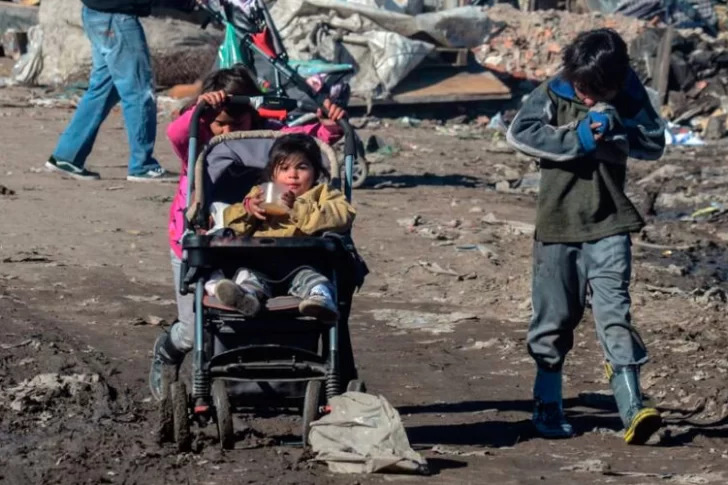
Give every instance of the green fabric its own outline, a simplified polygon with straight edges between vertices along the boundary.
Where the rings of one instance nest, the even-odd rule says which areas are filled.
[[[220,69],[224,69],[229,68],[238,63],[242,62],[242,55],[239,42],[234,27],[230,24],[226,24],[225,29],[225,34],[223,42],[218,50],[219,66]]]

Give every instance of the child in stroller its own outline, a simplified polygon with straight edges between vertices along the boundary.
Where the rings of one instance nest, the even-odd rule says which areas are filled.
[[[327,183],[330,177],[322,161],[322,153],[315,140],[305,134],[290,134],[277,139],[271,149],[264,173],[266,181],[277,185],[284,190],[280,200],[290,209],[284,216],[265,209],[263,195],[259,186],[254,187],[241,203],[234,204],[217,213],[223,217],[215,223],[231,229],[239,236],[280,237],[311,236],[325,232],[344,233],[350,231],[355,215],[355,210],[346,200],[342,193],[329,187]],[[239,268],[233,279],[226,279],[221,271],[217,271],[206,284],[206,290],[209,295],[214,296],[224,305],[235,308],[245,316],[255,316],[260,310],[262,301],[272,296],[271,289],[264,276],[250,269]],[[290,295],[300,298],[299,310],[302,315],[316,318],[325,322],[335,322],[339,316],[334,297],[335,291],[330,281],[312,268],[305,267],[298,270],[292,280],[288,291]]]
[[[213,137],[236,131],[261,130],[271,130],[302,133],[315,136],[327,143],[333,143],[343,135],[337,125],[323,122],[294,127],[287,127],[267,120],[249,106],[237,106],[226,102],[230,96],[261,96],[260,92],[248,69],[243,66],[235,66],[234,68],[218,70],[210,74],[205,81],[198,103],[204,102],[208,107],[198,128],[200,145],[206,145]],[[172,265],[174,273],[175,287],[178,289],[183,251],[180,243],[185,227],[184,215],[188,193],[188,178],[187,165],[190,154],[189,145],[192,120],[195,109],[193,105],[186,108],[180,116],[170,124],[167,134],[174,151],[180,159],[181,169],[178,186],[170,208],[168,229]],[[161,333],[154,345],[154,353],[149,376],[149,383],[152,396],[157,401],[161,399],[161,376],[165,365],[178,366],[193,346],[193,295],[182,295],[177,291],[178,318],[168,332]],[[345,111],[326,100],[323,105],[328,111],[328,118],[332,123],[346,116]]]
[[[330,173],[338,173],[336,156],[331,147],[310,137],[283,135],[268,131],[239,132],[215,136],[197,158],[195,144],[203,103],[196,108],[191,123],[189,173],[193,175],[187,205],[187,230],[182,240],[183,254],[179,292],[183,295],[194,292],[192,392],[188,394],[185,382],[165,371],[161,380],[160,441],[175,440],[180,451],[190,450],[190,420],[203,426],[215,420],[223,449],[235,445],[231,413],[262,407],[270,409],[300,407],[303,416],[302,437],[305,445],[310,424],[329,399],[345,390],[366,389],[358,378],[349,335],[348,322],[354,290],[360,287],[367,272],[348,235],[354,215],[349,200],[354,143],[353,131],[345,119],[340,122],[346,138],[344,196],[318,180],[326,180],[322,151],[331,166]],[[286,194],[280,198],[289,206],[286,216],[273,218],[251,188],[261,179],[260,170],[269,175],[262,178],[286,185]],[[240,97],[229,100],[232,104],[252,103],[254,99]],[[217,226],[210,231],[210,211]],[[221,211],[214,206],[221,204],[231,204]],[[287,293],[294,296],[275,297]]]

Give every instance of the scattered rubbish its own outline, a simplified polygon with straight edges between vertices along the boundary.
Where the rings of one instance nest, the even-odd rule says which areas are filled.
[[[717,213],[721,213],[726,210],[724,205],[716,202],[712,202],[709,206],[698,210],[692,213],[690,216],[691,219],[696,219],[711,215]]]
[[[706,144],[699,135],[690,129],[676,125],[672,123],[669,123],[665,130],[665,139],[667,145],[696,146],[701,146]]]
[[[163,326],[167,325],[167,321],[163,318],[153,315],[149,315],[145,317],[137,317],[131,322],[132,326],[142,326],[146,325],[155,326]]]
[[[439,264],[435,263],[431,263],[426,261],[417,261],[418,265],[430,272],[434,274],[438,274],[458,277],[461,275],[451,269],[446,269],[442,268]]]
[[[20,253],[23,255],[12,257],[14,256],[7,257],[3,259],[3,263],[45,263],[53,261],[49,257],[39,254],[33,251],[28,254],[26,253]]]
[[[408,127],[415,128],[421,125],[422,121],[422,120],[415,118],[407,116],[404,116],[398,120],[401,125]]]
[[[0,344],[0,348],[4,350],[6,350],[23,347],[27,346],[35,342],[33,339],[28,339],[21,342],[13,344]]]
[[[423,220],[421,216],[417,215],[409,218],[403,218],[396,221],[398,226],[406,228],[410,230],[420,225]]]
[[[705,289],[695,289],[690,295],[695,302],[704,305],[714,303],[724,304],[728,302],[726,292],[723,288],[717,287],[712,287]]]
[[[468,457],[471,456],[485,456],[493,454],[490,450],[484,449],[479,450],[467,451],[443,445],[435,445],[429,450],[432,452],[439,455]]]
[[[611,471],[611,466],[606,462],[602,460],[596,459],[588,459],[586,460],[580,461],[572,465],[561,467],[560,470],[564,471],[568,471],[592,473],[603,473]]]
[[[454,312],[445,314],[424,312],[407,310],[387,309],[377,309],[371,311],[375,320],[384,322],[388,326],[404,330],[418,330],[428,332],[435,334],[446,333],[450,333],[454,331],[455,326],[465,321],[474,321],[478,320],[477,315],[459,312]]]
[[[487,126],[488,129],[499,131],[504,133],[507,132],[508,127],[506,125],[503,119],[503,115],[499,112],[492,118],[490,120]]]
[[[489,213],[481,219],[482,222],[491,225],[502,225],[508,228],[513,234],[520,235],[533,235],[535,232],[535,225],[528,223],[518,221],[506,220],[499,220],[493,213]]]
[[[469,245],[464,245],[456,246],[456,251],[470,251],[475,250],[479,251],[482,255],[491,260],[497,260],[498,256],[496,252],[492,249],[486,245],[482,244],[471,244]]]
[[[19,413],[28,412],[33,412],[45,409],[46,405],[64,396],[73,396],[100,383],[100,377],[96,374],[82,374],[62,375],[54,373],[44,373],[23,381],[15,386],[4,388],[0,394],[0,403],[12,410]]]
[[[512,340],[507,338],[500,338],[496,337],[490,339],[486,341],[473,341],[466,345],[459,348],[464,351],[490,349],[496,347],[501,351],[507,351],[515,347],[516,343]]]
[[[43,28],[39,25],[34,25],[28,29],[27,35],[28,39],[28,43],[27,52],[23,54],[19,58],[12,70],[12,79],[13,83],[28,85],[32,85],[36,83],[43,68],[43,54],[42,50],[43,40]]]
[[[412,449],[399,414],[384,397],[356,392],[348,392],[329,399],[331,412],[310,424],[309,441],[316,460],[327,463],[330,471],[337,473],[396,473],[429,474],[426,460]]]
[[[3,185],[0,185],[0,195],[7,196],[12,196],[16,194],[14,190],[10,189],[7,187]]]

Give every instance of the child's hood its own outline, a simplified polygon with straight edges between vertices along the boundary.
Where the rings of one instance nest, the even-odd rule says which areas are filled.
[[[558,74],[548,82],[549,89],[556,95],[566,100],[581,103],[581,101],[577,96],[572,84],[562,78],[560,74]],[[633,69],[629,69],[624,88],[620,93],[628,96],[636,101],[642,101],[646,93],[642,84],[637,75]]]

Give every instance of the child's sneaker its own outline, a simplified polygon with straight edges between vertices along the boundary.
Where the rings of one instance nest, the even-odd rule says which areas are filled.
[[[151,169],[146,172],[141,174],[131,175],[127,175],[127,181],[140,182],[173,182],[177,180],[177,177],[169,173],[162,167],[156,167],[158,168]]]
[[[335,323],[339,317],[338,309],[330,290],[324,285],[318,285],[311,290],[308,296],[299,305],[299,311],[302,315],[312,317],[326,323]]]
[[[89,171],[84,168],[80,168],[69,162],[58,160],[51,156],[45,164],[45,168],[50,171],[60,173],[74,179],[87,181],[92,180],[99,180],[101,176],[97,173]]]
[[[606,363],[606,373],[613,391],[614,396],[625,430],[624,440],[628,444],[643,445],[662,427],[662,418],[656,409],[644,406],[639,381],[639,372],[637,366],[631,366],[619,368],[615,368]]]
[[[259,299],[252,293],[245,291],[242,287],[231,280],[227,279],[222,279],[215,285],[214,292],[215,296],[223,305],[237,309],[242,314],[249,317],[255,315],[260,311],[261,303]]]
[[[539,400],[536,400],[532,421],[539,434],[546,438],[552,439],[569,438],[574,434],[572,426],[566,421],[561,404],[557,402],[545,403]]]

